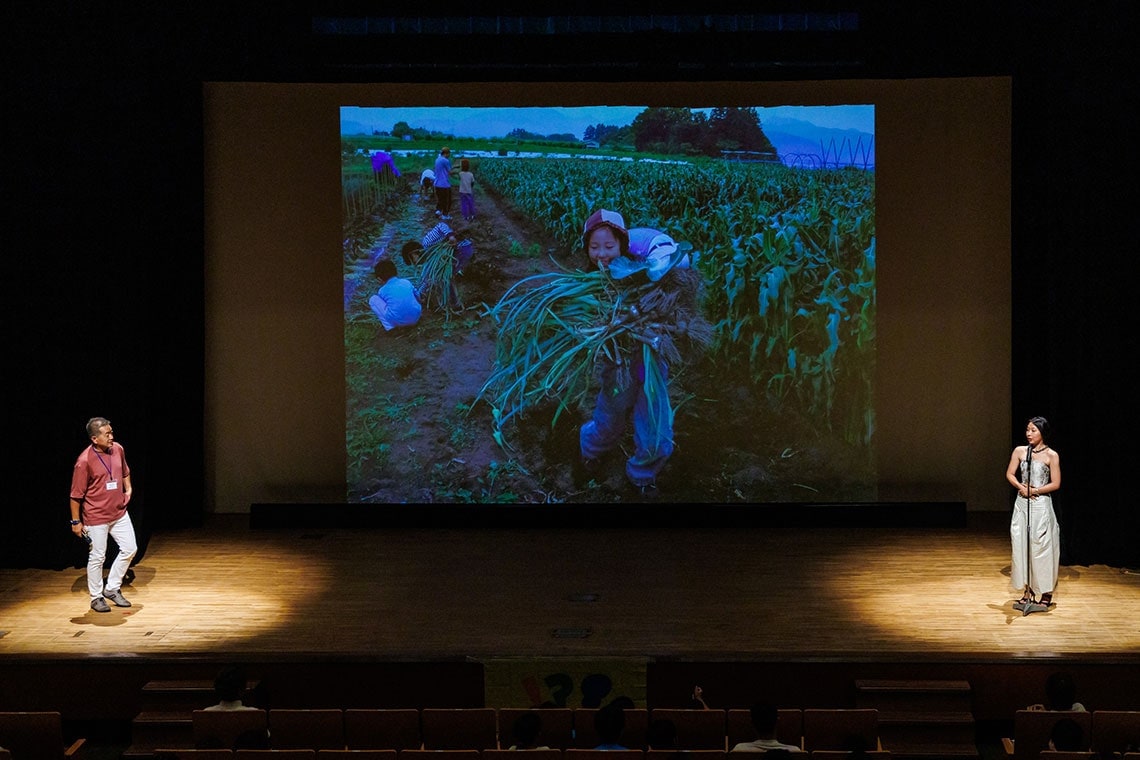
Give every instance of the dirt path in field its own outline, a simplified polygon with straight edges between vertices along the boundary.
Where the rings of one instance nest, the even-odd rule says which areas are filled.
[[[461,239],[472,239],[476,253],[457,284],[465,310],[449,317],[426,310],[418,326],[386,333],[376,324],[376,334],[365,349],[383,355],[380,372],[368,375],[363,393],[349,392],[350,427],[354,407],[374,407],[389,421],[390,449],[365,467],[360,489],[349,493],[349,501],[426,503],[441,502],[552,502],[589,499],[574,490],[569,478],[548,479],[549,473],[531,472],[532,462],[526,451],[505,452],[494,440],[490,407],[474,400],[493,367],[497,326],[485,313],[511,285],[524,277],[558,268],[551,255],[565,256],[542,237],[542,231],[484,192],[476,193],[476,220],[468,223],[460,217],[457,196],[449,223]],[[411,268],[404,266],[397,252],[406,241],[419,238],[438,221],[434,214],[434,200],[410,193],[406,203],[387,218],[376,218],[372,250],[384,251],[396,261],[402,275],[412,277]],[[346,314],[368,312],[367,300],[375,291],[370,255],[346,270],[345,295]],[[532,256],[511,255],[512,243],[516,252],[531,249]],[[550,464],[567,470],[572,459]],[[533,256],[535,242],[542,253]]]
[[[376,326],[361,350],[371,356],[367,372],[353,372],[350,358],[348,401],[350,502],[399,503],[583,502],[612,503],[641,500],[624,478],[625,453],[615,451],[592,480],[571,471],[578,456],[578,429],[589,410],[565,412],[552,428],[552,409],[537,409],[507,431],[513,449],[508,453],[494,441],[491,408],[475,398],[493,368],[497,325],[485,313],[513,283],[529,275],[583,264],[580,252],[562,250],[534,223],[477,186],[475,221],[463,221],[456,196],[450,226],[475,244],[475,256],[457,283],[466,310],[447,319],[441,313],[425,311],[418,326],[384,333],[366,304],[377,286],[371,275],[372,255],[345,267],[345,318]],[[674,385],[684,388],[684,399],[676,408],[675,453],[659,479],[656,501],[711,503],[814,501],[811,480],[851,471],[850,452],[836,441],[820,440],[809,426],[772,414],[758,391],[744,383],[735,387],[708,387],[708,369],[697,366],[674,378]],[[374,217],[369,228],[372,248],[394,257],[402,276],[413,276],[398,258],[399,249],[407,240],[418,239],[435,224],[434,201],[409,190],[408,199],[385,217]],[[385,428],[381,443],[354,457],[351,440],[360,415]]]

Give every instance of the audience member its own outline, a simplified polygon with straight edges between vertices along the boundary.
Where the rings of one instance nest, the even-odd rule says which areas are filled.
[[[217,704],[203,708],[207,710],[233,711],[238,710],[251,710],[259,708],[244,705],[242,700],[247,687],[247,679],[243,668],[239,666],[228,666],[219,672],[215,679],[214,686],[215,695],[218,700]]]
[[[703,689],[699,686],[694,686],[688,707],[691,709],[710,709],[703,697]]]
[[[1085,706],[1076,700],[1076,685],[1073,676],[1065,671],[1056,671],[1047,678],[1045,686],[1046,702],[1031,705],[1026,709],[1033,710],[1071,711],[1086,712]]]
[[[1082,727],[1072,718],[1062,718],[1055,723],[1052,729],[1049,742],[1049,749],[1060,751],[1085,751],[1089,749]]]
[[[585,708],[599,708],[602,704],[602,700],[613,691],[613,682],[609,675],[598,673],[585,675],[581,682],[581,706]]]
[[[802,752],[801,747],[782,743],[776,737],[778,718],[778,711],[775,706],[763,703],[755,703],[750,709],[751,718],[757,737],[754,741],[737,743],[730,751],[735,752],[770,752],[774,750],[785,750],[789,752]]]
[[[622,744],[622,736],[625,726],[624,704],[616,700],[597,710],[594,717],[595,731],[600,743],[594,748],[602,750],[623,750],[628,748]]]

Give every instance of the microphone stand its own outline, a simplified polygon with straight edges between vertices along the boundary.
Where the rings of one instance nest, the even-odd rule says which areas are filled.
[[[1023,616],[1030,614],[1035,603],[1035,595],[1032,590],[1031,579],[1032,570],[1030,537],[1031,523],[1030,519],[1032,467],[1032,445],[1027,445],[1025,465],[1026,470],[1024,479],[1026,487],[1026,518],[1025,533],[1026,583],[1031,601],[1027,602],[1022,611]]]

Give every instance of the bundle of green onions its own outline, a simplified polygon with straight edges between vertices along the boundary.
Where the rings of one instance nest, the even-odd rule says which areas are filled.
[[[437,304],[448,314],[463,308],[458,297],[458,292],[453,283],[455,272],[455,247],[445,240],[434,244],[423,250],[418,260],[419,280],[417,290],[420,302],[427,307]]]
[[[656,369],[655,354],[669,364],[682,359],[673,339],[680,334],[706,344],[712,332],[707,323],[690,309],[681,308],[684,290],[668,287],[672,282],[651,283],[636,277],[618,282],[605,271],[537,274],[519,281],[488,311],[498,324],[495,368],[477,396],[491,404],[497,444],[508,449],[502,433],[506,424],[543,400],[557,400],[552,427],[565,410],[579,405],[589,391],[596,362],[601,359],[619,368],[619,386],[632,382],[629,373],[631,351],[641,350],[645,365],[645,391],[660,414],[672,414],[664,378]],[[682,275],[696,277],[695,273],[686,270]]]

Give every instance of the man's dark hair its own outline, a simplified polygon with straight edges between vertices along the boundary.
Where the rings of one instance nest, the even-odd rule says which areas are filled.
[[[103,417],[94,417],[89,419],[85,427],[88,437],[93,437],[99,434],[102,426],[111,424],[110,421]]]
[[[754,703],[750,709],[750,713],[753,725],[758,735],[758,738],[770,738],[775,736],[778,719],[778,709],[773,705],[765,703]]]
[[[1071,710],[1076,700],[1076,685],[1074,679],[1068,672],[1060,671],[1051,674],[1046,681],[1046,693],[1049,710]]]
[[[228,666],[218,673],[214,683],[215,693],[219,701],[236,701],[241,699],[245,691],[247,683],[244,669],[239,666]]]

